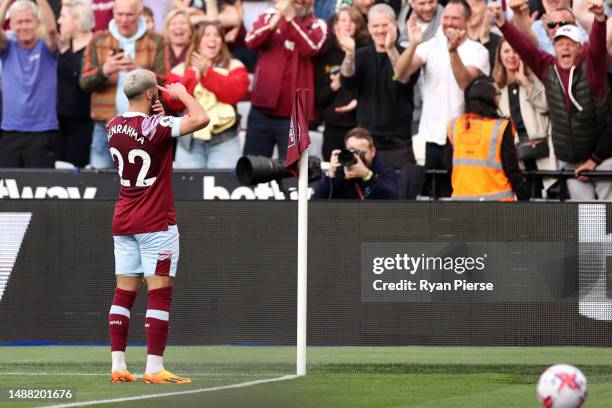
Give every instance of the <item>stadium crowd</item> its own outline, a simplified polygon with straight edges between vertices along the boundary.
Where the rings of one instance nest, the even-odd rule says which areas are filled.
[[[57,160],[95,169],[115,167],[104,125],[129,107],[122,87],[127,73],[139,67],[154,71],[160,84],[182,83],[207,111],[211,120],[208,127],[175,142],[175,168],[231,169],[242,154],[285,157],[294,92],[299,88],[309,89],[308,110],[312,129],[323,128],[322,158],[332,167],[314,197],[376,199],[396,198],[401,185],[392,169],[405,178],[424,178],[416,194],[432,192],[432,176],[425,177],[415,158],[413,136],[424,142],[424,168],[448,170],[449,175],[435,178],[436,195],[465,199],[513,200],[555,196],[559,183],[553,178],[524,178],[522,170],[573,170],[576,176],[567,183],[572,200],[612,200],[612,180],[585,178],[583,171],[612,170],[612,107],[609,88],[612,81],[612,1],[594,0],[487,0],[290,0],[261,1],[221,0],[64,0],[3,0],[0,7],[0,58],[2,65],[2,112],[0,144],[0,168],[54,167]],[[166,94],[160,98],[166,114],[181,116],[186,107]],[[249,101],[246,129],[241,129],[238,102]],[[356,163],[347,165],[337,158],[344,149],[352,149]],[[238,136],[245,131],[243,144]]]

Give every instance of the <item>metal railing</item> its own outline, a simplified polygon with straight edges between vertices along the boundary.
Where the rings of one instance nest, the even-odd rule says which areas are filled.
[[[556,178],[559,182],[559,201],[564,201],[570,198],[567,185],[567,180],[574,178],[576,178],[573,170],[562,169],[560,170],[525,170],[521,173],[531,182],[531,196],[533,197],[535,194],[536,183],[534,183],[536,178],[542,179],[545,177],[549,177]],[[429,199],[436,200],[440,198],[437,192],[438,177],[448,175],[448,171],[440,169],[427,169],[424,174],[431,176],[431,181],[432,180]],[[581,175],[591,179],[612,179],[612,171],[604,170],[598,171],[582,172]]]

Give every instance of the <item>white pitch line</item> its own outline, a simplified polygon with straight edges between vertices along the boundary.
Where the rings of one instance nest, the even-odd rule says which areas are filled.
[[[97,400],[64,404],[40,407],[43,408],[62,408],[77,407],[100,404],[106,404],[140,400],[165,397],[172,396],[192,394],[206,392],[210,392],[229,389],[242,388],[260,384],[282,381],[294,379],[298,377],[297,375],[287,375],[280,377],[246,382],[221,386],[173,392],[145,395],[130,397],[118,398],[103,400]]]
[[[28,372],[24,373],[16,372],[12,372],[4,373],[0,372],[0,376],[108,376],[111,374],[105,373],[46,373]],[[274,376],[280,373],[183,373],[181,375],[197,377],[225,377],[229,376],[244,377],[251,377]],[[134,374],[137,377],[142,377],[142,375]]]

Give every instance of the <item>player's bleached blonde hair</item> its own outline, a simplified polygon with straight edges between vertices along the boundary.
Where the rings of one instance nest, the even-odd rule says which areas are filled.
[[[157,83],[155,74],[151,71],[144,69],[136,69],[127,74],[124,81],[124,93],[128,99],[133,99],[143,94],[148,89],[156,87]]]
[[[16,12],[24,11],[28,9],[32,10],[33,14],[36,19],[40,21],[40,11],[36,3],[32,1],[28,0],[16,0],[9,8],[7,13],[7,17],[10,21],[11,16]]]

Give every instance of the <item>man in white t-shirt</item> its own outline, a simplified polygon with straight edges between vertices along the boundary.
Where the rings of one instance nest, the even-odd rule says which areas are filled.
[[[485,47],[467,37],[467,21],[471,14],[470,8],[465,0],[450,0],[444,10],[442,18],[442,30],[429,40],[422,43],[422,33],[414,18],[409,19],[408,24],[410,42],[395,66],[395,76],[402,81],[408,80],[411,74],[422,67],[423,83],[423,106],[418,134],[426,140],[426,157],[425,168],[430,169],[442,169],[443,147],[446,143],[446,127],[450,120],[464,113],[464,102],[463,89],[476,77],[481,74],[489,75],[490,71],[489,55]],[[450,196],[450,180],[439,178],[437,195]],[[426,185],[425,193],[431,192]]]

